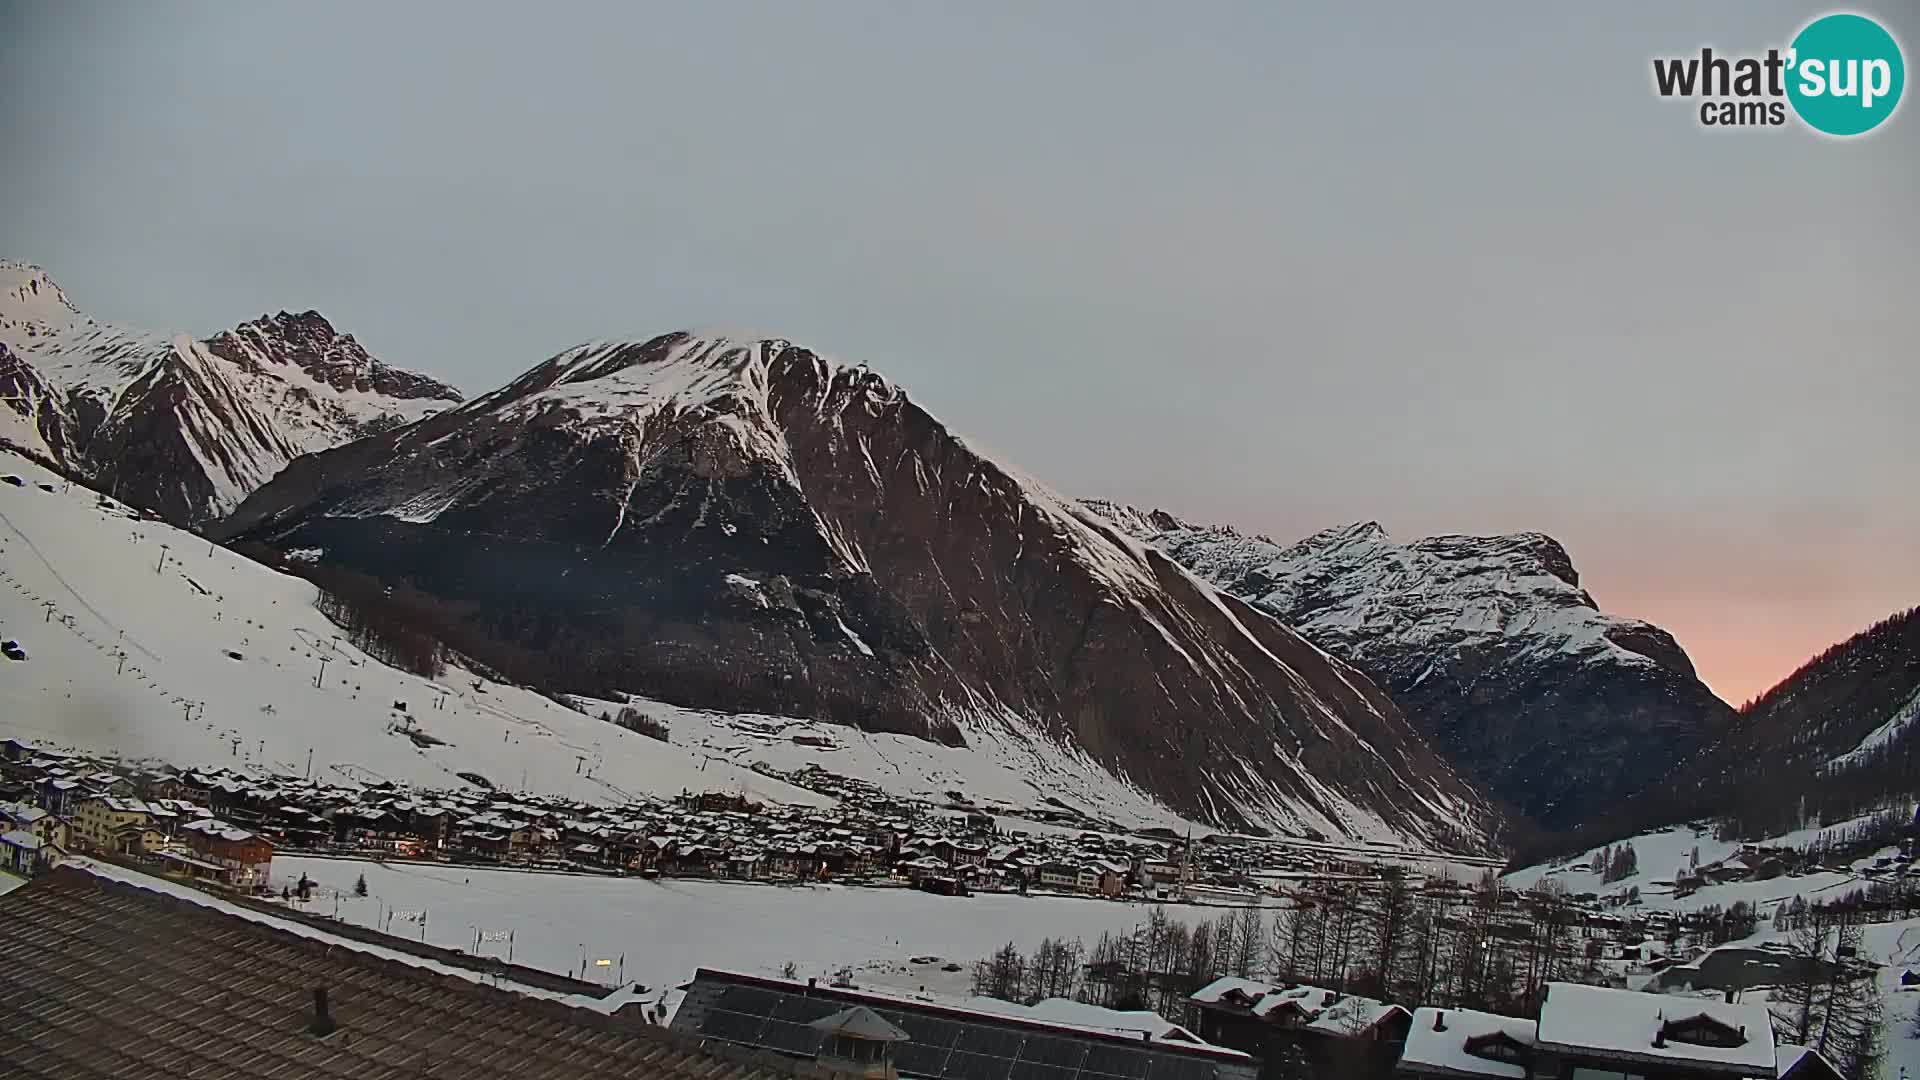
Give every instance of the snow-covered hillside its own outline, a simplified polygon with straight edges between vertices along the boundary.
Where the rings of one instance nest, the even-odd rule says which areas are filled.
[[[1585,589],[1564,547],[1540,532],[1492,536],[1444,535],[1400,543],[1374,521],[1329,529],[1286,547],[1225,525],[1193,525],[1166,513],[1095,500],[1087,504],[1214,585],[1287,623],[1311,641],[1355,665],[1389,693],[1418,728],[1463,771],[1547,827],[1571,827],[1652,781],[1669,762],[1695,752],[1732,720],[1732,711],[1699,681],[1685,652],[1667,632],[1648,623],[1603,612]]]
[[[679,332],[648,339],[584,344],[538,364],[501,389],[417,423],[296,461],[219,526],[218,534],[286,550],[318,551],[324,565],[410,585],[488,628],[468,649],[500,671],[565,670],[523,677],[600,696],[626,692],[731,712],[774,712],[953,744],[997,746],[1087,763],[1214,827],[1471,848],[1482,844],[1494,817],[1483,801],[1415,735],[1392,703],[1344,663],[1118,531],[1106,520],[959,438],[883,376],[778,338]]]
[[[453,667],[437,682],[385,667],[361,654],[313,605],[315,588],[113,503],[9,454],[0,453],[0,472],[23,483],[0,482],[0,637],[19,640],[30,659],[0,662],[0,731],[88,750],[188,764],[245,766],[299,775],[309,767],[329,781],[391,779],[418,785],[459,786],[458,772],[476,772],[504,788],[612,802],[640,793],[671,795],[684,790],[744,790],[756,798],[815,804],[823,797],[749,769],[758,762],[784,772],[811,765],[873,783],[891,793],[940,800],[957,789],[985,806],[1025,810],[1050,797],[1095,816],[1129,826],[1179,823],[1177,816],[1091,762],[1056,745],[981,729],[963,750],[912,738],[772,716],[707,713],[643,701],[635,704],[670,725],[671,746],[595,718],[605,703],[587,702],[591,716]],[[400,702],[409,725],[445,745],[420,746],[398,727]]]
[[[104,324],[84,314],[42,268],[0,259],[0,439],[122,498],[181,523],[197,524],[220,516],[300,454],[315,452],[383,427],[410,422],[461,400],[453,388],[382,363],[315,312],[267,316],[207,339],[133,331]]]
[[[1872,851],[1841,866],[1759,880],[1712,880],[1712,874],[1696,879],[1697,887],[1676,891],[1676,880],[1696,867],[1709,871],[1739,857],[1743,844],[1715,839],[1710,827],[1685,825],[1643,833],[1621,841],[1635,850],[1639,872],[1607,883],[1599,873],[1604,847],[1508,873],[1501,881],[1523,891],[1550,879],[1564,885],[1570,893],[1620,898],[1633,889],[1640,903],[1616,910],[1621,914],[1688,913],[1745,903],[1755,910],[1758,926],[1752,935],[1697,954],[1657,977],[1615,963],[1633,988],[1688,994],[1719,994],[1728,971],[1768,951],[1786,948],[1791,934],[1774,926],[1776,917],[1797,898],[1809,904],[1832,903],[1877,881],[1889,882],[1900,873],[1896,847]],[[1920,1026],[1915,1023],[1920,991],[1901,985],[1902,974],[1920,967],[1920,918],[1865,923],[1862,929],[1862,958],[1879,965],[1878,988],[1885,1002],[1887,1054],[1881,1075],[1886,1078],[1920,1075]],[[1871,815],[1770,837],[1757,845],[1769,849],[1803,848],[1842,836],[1868,821]],[[1764,1004],[1771,991],[1763,982],[1741,988],[1741,1001]],[[1702,973],[1720,971],[1718,978]]]
[[[1676,882],[1694,867],[1710,868],[1740,854],[1742,843],[1715,839],[1713,829],[1703,825],[1681,825],[1637,835],[1621,842],[1634,848],[1638,872],[1611,882],[1603,881],[1601,856],[1610,844],[1580,854],[1507,873],[1502,880],[1515,889],[1532,889],[1543,880],[1555,880],[1575,895],[1623,896],[1630,890],[1638,890],[1644,910],[1681,912],[1745,902],[1761,911],[1799,895],[1811,902],[1863,884],[1859,872],[1821,872],[1759,880],[1707,882],[1689,890],[1676,890]],[[1859,823],[1852,821],[1797,831],[1766,840],[1766,846],[1797,848],[1817,842],[1824,833],[1836,833]]]

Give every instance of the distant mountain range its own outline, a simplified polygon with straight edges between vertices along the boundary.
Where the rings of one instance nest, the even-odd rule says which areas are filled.
[[[391,367],[370,356],[350,335],[340,335],[318,312],[266,316],[203,340],[126,330],[86,317],[43,269],[30,264],[0,260],[0,396],[11,408],[0,411],[0,440],[65,473],[176,524],[201,525],[216,520],[295,457],[428,414],[462,399],[455,389],[423,376]]]
[[[1559,834],[1632,813],[1680,813],[1649,792],[1686,789],[1696,809],[1706,782],[1756,754],[1810,761],[1885,760],[1877,745],[1905,745],[1917,688],[1900,661],[1836,668],[1830,656],[1741,716],[1709,692],[1670,633],[1599,610],[1560,544],[1540,533],[1395,541],[1373,522],[1329,530],[1292,544],[1112,502],[1070,500],[964,441],[883,376],[772,336],[700,331],[580,346],[537,364],[507,386],[466,402],[450,385],[379,361],[316,312],[267,316],[206,338],[125,331],[86,317],[39,267],[0,261],[0,445],[175,524],[290,559],[411,587],[445,641],[475,662],[534,686],[614,697],[627,692],[695,708],[806,717],[935,741],[1055,746],[1197,822],[1304,836],[1483,847],[1501,822]]]
[[[1440,536],[1400,544],[1372,521],[1325,531],[1286,547],[1228,526],[1190,524],[1165,513],[1097,500],[1089,504],[1121,525],[1133,537],[1158,548],[1216,586],[1295,628],[1315,644],[1356,665],[1384,689],[1439,751],[1488,792],[1547,830],[1565,830],[1603,812],[1719,738],[1732,724],[1734,712],[1698,679],[1689,658],[1669,633],[1651,624],[1604,613],[1584,589],[1564,547],[1546,535]]]

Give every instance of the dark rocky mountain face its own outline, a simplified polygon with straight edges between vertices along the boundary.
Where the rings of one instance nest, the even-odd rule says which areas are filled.
[[[414,424],[296,461],[241,506],[219,531],[421,589],[456,609],[489,661],[577,690],[635,692],[689,706],[798,715],[975,745],[1044,739],[1091,758],[1182,813],[1223,826],[1478,845],[1493,824],[1487,805],[1413,734],[1398,709],[1364,677],[1245,603],[1225,597],[1104,520],[978,453],[881,377],[779,340],[674,334],[641,343],[582,346],[537,367],[504,389]]]
[[[1726,737],[1677,769],[1669,781],[1635,807],[1636,821],[1660,823],[1711,814],[1722,818],[1742,838],[1774,836],[1815,824],[1830,824],[1894,805],[1907,805],[1920,791],[1920,607],[1899,613],[1829,648],[1745,708]]]
[[[1782,761],[1826,768],[1864,762],[1878,747],[1892,749],[1920,730],[1910,731],[1920,712],[1920,606],[1892,616],[1824,651],[1742,710],[1732,745],[1742,745]]]
[[[1439,536],[1401,545],[1374,522],[1326,531],[1288,547],[1223,526],[1201,526],[1111,503],[1091,505],[1219,587],[1295,628],[1309,640],[1356,665],[1389,693],[1412,723],[1466,776],[1546,830],[1565,830],[1609,813],[1618,802],[1659,778],[1727,731],[1734,713],[1697,679],[1690,661],[1673,636],[1648,623],[1603,614],[1583,588],[1565,548],[1541,533],[1491,537]]]
[[[315,312],[266,316],[204,341],[126,331],[87,318],[40,268],[0,259],[0,397],[11,415],[0,415],[0,438],[63,473],[182,526],[199,526],[224,514],[294,457],[410,421],[459,401],[458,391],[424,376],[387,366]]]
[[[463,398],[457,390],[426,376],[388,365],[369,354],[350,334],[340,334],[319,312],[311,310],[296,314],[285,312],[259,318],[206,340],[208,351],[238,367],[258,375],[276,366],[297,368],[313,381],[337,390],[388,398],[458,404]]]

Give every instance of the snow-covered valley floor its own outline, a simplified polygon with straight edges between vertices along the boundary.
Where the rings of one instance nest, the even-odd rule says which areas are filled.
[[[657,990],[685,981],[700,966],[776,974],[790,961],[802,977],[823,976],[847,966],[861,983],[952,995],[967,991],[972,963],[1011,941],[1027,952],[1044,937],[1080,938],[1089,948],[1103,931],[1127,931],[1148,917],[1149,905],[1089,899],[993,894],[954,899],[912,890],[820,886],[794,887],[680,880],[592,877],[435,865],[281,856],[272,864],[275,892],[305,875],[321,886],[306,909],[417,940],[421,925],[404,914],[424,911],[427,943],[471,951],[476,931],[512,932],[515,963],[578,976],[584,959],[589,979],[618,979],[624,954],[624,977]],[[1191,922],[1216,917],[1220,909],[1168,905],[1168,915]],[[488,941],[481,948],[486,955],[506,956],[507,943]],[[364,873],[369,895],[354,896],[355,881]],[[940,971],[946,961],[963,965],[960,974]],[[940,963],[913,964],[915,957],[939,957]],[[615,963],[600,969],[592,962],[603,957]],[[390,910],[403,915],[386,922]]]

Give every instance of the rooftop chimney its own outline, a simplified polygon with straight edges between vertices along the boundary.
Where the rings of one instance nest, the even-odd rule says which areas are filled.
[[[1442,1031],[1446,1030],[1444,1010],[1437,1010],[1435,1014],[1433,1025],[1433,1030],[1438,1031]]]
[[[308,1029],[310,1033],[316,1036],[323,1037],[333,1032],[337,1026],[330,1015],[327,989],[323,987],[315,987],[313,991],[313,1014]]]

